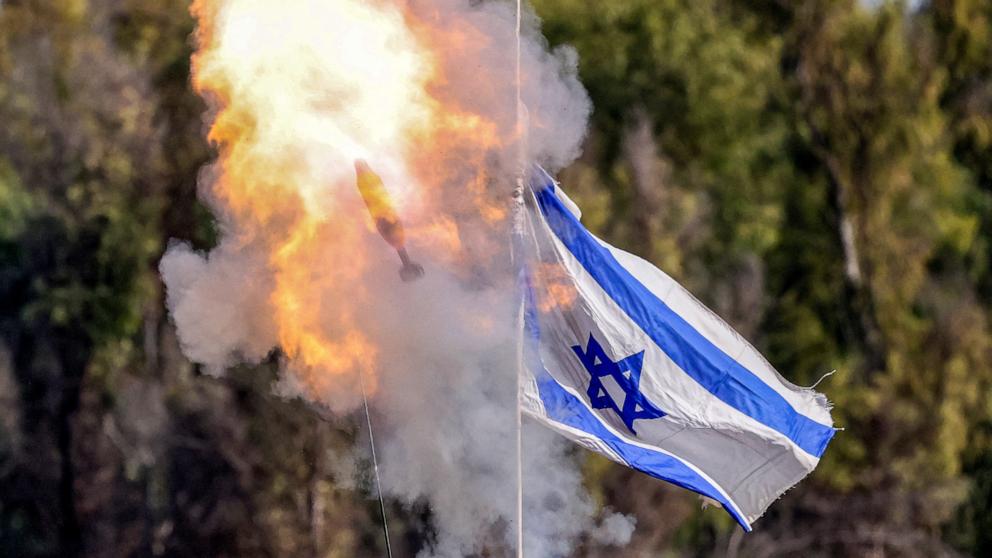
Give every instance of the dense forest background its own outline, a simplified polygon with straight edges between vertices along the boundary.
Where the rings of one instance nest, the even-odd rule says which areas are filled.
[[[791,380],[807,385],[835,367],[838,372],[818,386],[834,403],[839,432],[817,472],[773,506],[746,537],[723,514],[701,510],[692,495],[586,454],[584,472],[595,500],[638,518],[633,541],[624,551],[585,543],[578,556],[991,556],[992,548],[992,1],[938,0],[910,3],[842,0],[539,0],[534,2],[551,43],[574,45],[595,110],[583,157],[560,176],[584,209],[587,224],[606,238],[659,264],[738,328]],[[206,376],[182,357],[164,306],[156,263],[173,237],[206,249],[215,240],[210,215],[196,200],[197,171],[212,155],[203,135],[203,105],[188,86],[192,20],[185,0],[1,0],[0,5],[0,555],[13,557],[134,556],[381,556],[377,508],[365,487],[336,482],[330,455],[355,441],[357,422],[323,419],[304,405],[272,394],[275,365],[232,370],[223,381]],[[430,535],[430,510],[390,504],[397,556],[412,555]]]

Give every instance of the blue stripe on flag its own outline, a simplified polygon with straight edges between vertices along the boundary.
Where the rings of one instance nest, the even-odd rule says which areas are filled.
[[[564,206],[554,193],[554,187],[553,183],[536,191],[538,203],[549,225],[556,235],[611,298],[680,368],[714,396],[748,416],[784,435],[809,454],[819,458],[836,430],[799,413],[778,393],[746,368],[713,344],[629,273],[581,224]]]
[[[550,419],[575,429],[585,432],[601,441],[625,461],[631,467],[654,477],[707,496],[721,503],[726,511],[747,531],[751,531],[751,527],[730,500],[697,472],[678,459],[670,455],[627,442],[612,432],[577,398],[565,389],[545,370],[538,370],[536,374],[541,400]]]

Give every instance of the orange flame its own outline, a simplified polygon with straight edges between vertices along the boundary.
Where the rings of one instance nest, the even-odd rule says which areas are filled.
[[[478,75],[479,105],[470,105],[450,87],[456,66],[447,56],[454,51],[468,57],[489,47],[487,35],[469,25],[455,29],[436,18],[413,13],[404,2],[353,0],[298,0],[290,4],[268,0],[195,0],[190,10],[197,20],[197,49],[192,62],[194,88],[214,107],[208,138],[219,152],[208,196],[225,220],[226,230],[245,244],[264,246],[276,281],[270,302],[280,345],[312,397],[333,389],[341,376],[364,370],[374,374],[378,351],[375,336],[362,322],[360,309],[370,300],[367,277],[375,271],[367,253],[382,249],[381,241],[370,235],[369,218],[356,195],[353,160],[367,158],[383,179],[373,185],[380,215],[397,211],[407,223],[408,240],[443,264],[452,264],[463,252],[466,220],[494,229],[506,219],[506,211],[492,193],[493,178],[486,171],[493,153],[515,141],[514,132],[478,107],[496,102],[497,88]],[[495,254],[498,234],[478,235],[494,245],[477,248]]]
[[[552,263],[542,262],[533,267],[534,282],[540,286],[535,292],[535,306],[543,313],[551,312],[557,308],[568,309],[574,305],[578,298],[578,292],[573,279],[562,265]]]

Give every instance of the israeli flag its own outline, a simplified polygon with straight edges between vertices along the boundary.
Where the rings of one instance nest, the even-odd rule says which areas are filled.
[[[587,448],[620,463],[718,501],[746,530],[778,497],[814,469],[835,432],[825,396],[787,382],[747,341],[665,273],[645,261],[601,241],[582,226],[578,209],[542,169],[537,169],[525,194],[523,229],[517,240],[525,262],[522,273],[525,290],[525,352],[521,393],[523,412]]]

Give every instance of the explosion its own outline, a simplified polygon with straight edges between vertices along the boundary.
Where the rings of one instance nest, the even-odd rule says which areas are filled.
[[[450,213],[474,210],[488,228],[500,228],[506,214],[500,202],[489,199],[492,187],[485,160],[512,139],[491,116],[461,106],[450,93],[443,52],[446,48],[478,53],[489,39],[471,27],[437,34],[438,19],[419,19],[409,8],[386,2],[304,0],[291,5],[263,0],[197,1],[191,8],[198,22],[198,50],[193,59],[193,82],[197,91],[216,106],[208,137],[220,154],[208,192],[214,205],[222,208],[233,233],[243,245],[264,244],[275,287],[268,300],[279,344],[309,396],[319,400],[340,383],[339,377],[361,370],[375,378],[377,350],[358,314],[369,302],[369,254],[382,250],[355,195],[354,161],[366,159],[387,180],[389,197],[409,223],[410,243],[424,249],[435,249],[438,261],[457,266],[463,227],[476,225]],[[457,196],[468,208],[443,203],[446,189],[469,193]],[[334,300],[334,324],[323,320],[326,301]],[[479,84],[493,77],[480,72]]]
[[[172,245],[160,264],[170,307],[184,353],[214,375],[239,362],[254,364],[275,353],[280,363],[279,393],[300,397],[342,415],[360,403],[362,377],[380,415],[384,492],[411,502],[427,498],[439,530],[435,553],[458,556],[481,549],[480,536],[513,516],[513,463],[509,452],[492,453],[513,444],[515,377],[513,275],[509,261],[509,204],[522,146],[528,161],[559,169],[577,155],[590,106],[577,77],[573,51],[548,49],[531,14],[526,14],[521,54],[523,98],[530,114],[526,131],[516,122],[514,6],[503,1],[431,0],[196,0],[191,8],[197,24],[192,86],[208,103],[209,138],[217,157],[201,174],[200,195],[217,219],[220,243],[204,255],[183,244]],[[581,489],[579,476],[553,433],[540,433],[541,443],[525,452],[527,470],[559,469],[557,478],[536,480],[524,504],[532,518],[526,537],[538,556],[564,555],[593,519],[594,509]],[[426,273],[417,282],[404,283],[397,274],[396,250],[402,247],[403,268],[420,263]]]

